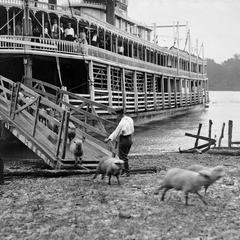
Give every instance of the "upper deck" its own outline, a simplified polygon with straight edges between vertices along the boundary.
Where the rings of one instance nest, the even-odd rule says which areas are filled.
[[[140,38],[133,33],[118,28],[108,23],[95,18],[75,9],[70,9],[67,7],[43,2],[29,1],[28,4],[30,24],[31,24],[29,35],[32,35],[31,31],[35,26],[39,25],[41,34],[39,37],[21,36],[16,36],[16,23],[24,17],[25,12],[22,8],[24,3],[20,0],[0,0],[0,34],[4,34],[1,39],[0,52],[5,53],[36,54],[81,59],[98,59],[113,64],[121,64],[136,68],[158,72],[166,72],[173,75],[179,74],[184,76],[201,77],[206,78],[206,61],[199,57],[180,50],[177,51],[161,47],[144,39]],[[51,34],[45,38],[44,33],[44,25],[47,21],[50,31],[54,20],[57,19],[58,25],[62,24],[65,25],[70,21],[77,36],[82,31],[86,32],[88,43],[87,51],[84,55],[78,43],[64,40],[59,35],[58,39],[52,38]],[[97,45],[93,46],[92,37],[97,32],[99,39]],[[15,44],[17,39],[19,44]],[[31,43],[33,40],[36,44]],[[119,50],[122,48],[121,53]]]

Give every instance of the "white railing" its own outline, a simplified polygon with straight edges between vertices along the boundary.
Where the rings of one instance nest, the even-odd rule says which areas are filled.
[[[104,49],[98,48],[90,45],[86,46],[87,45],[82,45],[76,42],[67,41],[56,39],[44,38],[25,36],[18,36],[0,35],[0,48],[19,49],[28,47],[28,49],[39,51],[55,52],[59,53],[86,56],[92,56],[104,59],[110,61],[114,62],[117,64],[126,64],[130,66],[153,71],[162,72],[165,74],[176,75],[177,73],[177,69],[165,67],[150,63],[137,59],[117,54]],[[183,76],[189,77],[189,72],[183,70],[179,73]],[[191,77],[197,77],[197,73],[191,73]],[[201,74],[198,78],[207,77]]]

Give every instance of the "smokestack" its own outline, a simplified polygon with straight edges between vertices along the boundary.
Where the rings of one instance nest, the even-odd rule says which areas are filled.
[[[116,0],[106,0],[106,21],[111,24],[115,26],[115,8]]]

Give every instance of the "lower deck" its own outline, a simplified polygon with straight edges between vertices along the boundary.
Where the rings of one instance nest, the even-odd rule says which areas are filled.
[[[21,81],[23,74],[26,78],[34,78],[54,85],[60,88],[64,86],[66,90],[85,97],[97,102],[113,108],[124,108],[126,112],[136,119],[141,119],[140,122],[145,122],[149,120],[161,119],[162,117],[186,112],[197,105],[203,105],[208,102],[208,79],[200,75],[196,78],[179,75],[173,75],[168,73],[151,71],[144,69],[140,69],[130,66],[107,62],[102,62],[101,59],[95,58],[78,59],[74,58],[59,58],[54,56],[22,55],[9,56],[5,55],[7,62],[1,61],[0,72],[3,76],[10,78],[16,81]],[[81,100],[71,98],[67,100],[74,105],[81,105]],[[105,111],[98,110],[98,114],[105,116]]]

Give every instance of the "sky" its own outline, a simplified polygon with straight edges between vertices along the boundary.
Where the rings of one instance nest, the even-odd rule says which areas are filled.
[[[155,23],[158,25],[171,25],[179,21],[179,24],[187,24],[190,30],[192,50],[196,50],[197,42],[198,40],[198,50],[200,50],[200,46],[203,42],[204,48],[204,57],[214,59],[216,63],[221,63],[231,57],[236,53],[240,54],[240,0],[128,0],[128,17],[142,23],[146,23],[148,25]],[[173,40],[176,35],[176,28],[158,28],[157,33],[160,45],[173,45]],[[184,48],[186,39],[187,27],[182,27],[179,32],[180,36],[180,48]],[[200,55],[202,56],[202,51],[200,51]]]

